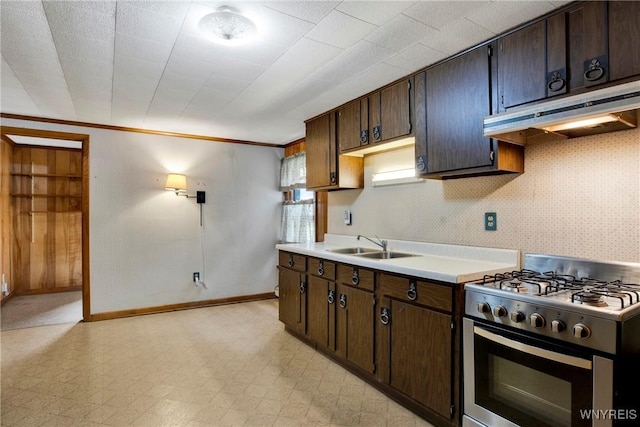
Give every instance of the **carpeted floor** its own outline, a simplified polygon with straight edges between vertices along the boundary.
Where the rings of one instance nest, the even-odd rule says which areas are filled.
[[[0,328],[2,331],[65,323],[76,323],[82,320],[82,291],[73,291],[39,295],[21,296],[13,298],[0,308],[1,317]]]

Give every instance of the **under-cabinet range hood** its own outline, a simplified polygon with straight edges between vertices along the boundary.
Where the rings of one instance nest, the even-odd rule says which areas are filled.
[[[485,117],[483,123],[483,132],[485,136],[519,144],[557,140],[627,129],[637,127],[640,104],[640,80],[546,102]]]

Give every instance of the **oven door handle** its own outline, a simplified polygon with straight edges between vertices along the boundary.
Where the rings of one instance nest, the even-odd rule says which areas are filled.
[[[537,356],[545,359],[572,366],[589,370],[592,370],[592,361],[572,356],[562,354],[543,349],[533,346],[515,341],[505,337],[495,334],[480,327],[474,325],[474,333],[487,339],[494,342],[519,351]]]

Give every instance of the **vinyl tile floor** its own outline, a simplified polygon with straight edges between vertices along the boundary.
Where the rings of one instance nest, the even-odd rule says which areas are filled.
[[[278,319],[278,300],[268,300],[87,323],[70,323],[1,332],[1,392],[0,425],[5,426],[371,426],[406,426],[427,427],[431,425],[385,396],[321,354],[286,333]]]

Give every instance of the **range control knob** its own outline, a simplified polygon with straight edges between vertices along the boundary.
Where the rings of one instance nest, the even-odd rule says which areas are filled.
[[[487,303],[485,302],[481,302],[477,304],[477,309],[479,313],[490,313],[491,311],[490,305]]]
[[[497,317],[505,317],[507,314],[507,309],[503,306],[499,306],[501,305],[494,307],[493,312],[494,316]]]
[[[551,322],[551,329],[552,331],[557,333],[562,332],[566,330],[566,326],[564,322],[562,320],[556,319]]]
[[[585,339],[591,336],[591,330],[585,325],[581,323],[579,323],[573,326],[573,334],[575,338],[581,339]]]
[[[533,313],[530,317],[530,324],[532,327],[539,328],[544,328],[546,323],[545,318],[541,315],[537,313]]]
[[[519,323],[525,320],[525,315],[523,312],[519,311],[514,311],[516,312],[512,312],[510,317],[513,322],[518,323]]]

